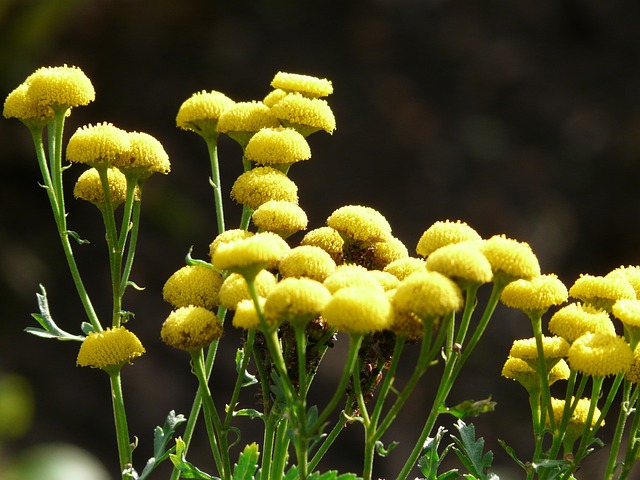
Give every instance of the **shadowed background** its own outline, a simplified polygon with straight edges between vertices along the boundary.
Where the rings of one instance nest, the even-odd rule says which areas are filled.
[[[160,296],[165,279],[182,265],[191,244],[196,257],[204,258],[215,230],[206,148],[199,136],[175,129],[175,116],[181,103],[198,90],[220,90],[238,102],[264,98],[273,75],[279,70],[330,78],[336,92],[328,98],[338,124],[333,137],[321,132],[309,137],[313,159],[293,167],[290,175],[300,187],[300,203],[310,218],[309,229],[321,226],[333,209],[346,204],[366,204],[382,212],[413,255],[419,235],[436,220],[463,219],[485,237],[500,233],[531,243],[545,273],[554,272],[569,286],[581,272],[603,275],[619,265],[640,264],[637,180],[640,176],[640,4],[628,1],[451,1],[405,0],[298,2],[292,0],[234,1],[6,0],[0,3],[0,96],[4,97],[38,67],[67,64],[81,67],[94,84],[98,98],[90,106],[75,109],[67,124],[66,139],[81,125],[107,121],[125,129],[149,132],[163,143],[173,164],[170,176],[152,178],[145,187],[140,241],[132,278],[147,290],[127,293],[127,308],[137,313],[131,325],[149,352],[122,372],[131,430],[142,442],[135,454],[139,470],[150,455],[152,430],[171,408],[187,413],[195,390],[186,355],[160,343],[159,328],[170,309]],[[118,468],[106,374],[75,367],[77,345],[41,340],[21,332],[36,309],[35,292],[44,283],[56,322],[73,333],[84,319],[67,270],[44,193],[37,185],[39,175],[28,130],[15,119],[0,121],[0,219],[0,294],[3,302],[0,326],[0,373],[15,372],[29,379],[37,400],[34,424],[27,435],[4,446],[7,458],[36,443],[62,440],[83,446],[102,459],[114,477]],[[527,317],[502,306],[449,401],[494,397],[499,410],[473,420],[500,465],[510,464],[495,438],[503,438],[527,458],[531,435],[525,390],[499,375],[513,339],[531,335]],[[96,273],[86,280],[98,311],[109,311],[110,296],[102,229],[97,209],[69,198],[69,226],[93,243],[76,249],[80,267]],[[388,440],[400,439],[399,452],[378,463],[380,477],[394,477],[403,454],[417,435],[415,420],[429,408],[429,374]],[[361,428],[354,424],[351,435],[336,447],[336,465],[359,472]],[[232,356],[238,333],[230,331],[211,383],[214,394],[233,378]],[[225,193],[241,170],[239,146],[223,136],[220,148]],[[228,201],[227,226],[236,225],[239,209]],[[319,379],[328,390],[336,380],[328,371]],[[75,167],[65,173],[69,187],[82,170]],[[207,471],[207,448],[193,454]],[[519,478],[510,465],[503,478]]]

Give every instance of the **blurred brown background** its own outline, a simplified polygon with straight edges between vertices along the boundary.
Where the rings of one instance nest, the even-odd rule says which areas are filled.
[[[4,97],[39,66],[79,65],[92,80],[98,96],[94,104],[76,109],[67,124],[66,138],[82,124],[109,121],[122,128],[148,132],[161,140],[170,156],[173,170],[168,177],[152,179],[146,186],[141,239],[132,278],[147,290],[129,293],[127,306],[137,314],[132,326],[150,352],[123,372],[132,433],[141,439],[135,463],[140,471],[151,451],[152,430],[172,407],[187,414],[194,388],[186,356],[160,344],[159,328],[169,310],[159,294],[166,278],[181,265],[191,244],[195,256],[204,257],[215,230],[206,148],[200,137],[174,128],[179,104],[196,91],[216,89],[236,100],[261,99],[270,89],[271,78],[279,70],[331,78],[336,92],[328,99],[338,122],[334,136],[319,133],[310,137],[313,159],[293,168],[291,176],[300,186],[300,203],[310,216],[310,228],[319,227],[334,209],[348,203],[369,205],[383,212],[412,253],[421,232],[438,219],[463,219],[487,237],[500,232],[532,244],[545,272],[555,272],[569,286],[580,273],[604,274],[621,264],[640,264],[638,216],[640,161],[640,3],[632,1],[526,0],[443,1],[431,0],[323,1],[265,0],[261,1],[3,0],[0,4],[0,96]],[[46,286],[53,314],[61,326],[74,332],[83,320],[43,192],[38,186],[38,172],[28,130],[16,120],[0,120],[1,205],[0,248],[0,373],[17,372],[30,380],[37,399],[35,423],[27,435],[4,446],[5,459],[36,443],[62,440],[83,446],[99,457],[116,477],[117,462],[106,374],[75,367],[76,345],[38,339],[21,332],[31,321],[39,282]],[[506,478],[519,478],[495,438],[507,440],[526,458],[531,436],[524,390],[499,376],[512,339],[531,335],[526,317],[501,307],[459,386],[452,391],[451,402],[493,395],[499,410],[474,420]],[[81,266],[100,274],[86,279],[97,309],[110,309],[99,215],[92,207],[69,199],[69,226],[93,244],[76,249]],[[429,377],[394,432],[409,449],[416,420],[429,406]],[[351,435],[339,445],[337,463],[345,469],[359,469],[361,428],[354,424]],[[220,151],[226,192],[241,168],[237,145],[223,137]],[[228,332],[229,353],[220,356],[213,382],[214,392],[233,376],[231,357],[238,332]],[[378,462],[380,477],[394,477],[401,452]],[[227,223],[233,227],[238,209],[229,203]],[[75,167],[66,173],[69,186],[81,171]],[[205,469],[209,457],[205,448],[200,465]],[[333,377],[319,379],[331,388]]]

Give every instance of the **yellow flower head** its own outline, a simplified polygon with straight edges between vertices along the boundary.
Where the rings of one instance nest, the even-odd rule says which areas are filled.
[[[237,273],[231,273],[223,282],[219,291],[219,304],[231,310],[235,310],[240,302],[244,300],[251,300],[251,298],[245,278],[241,275]],[[276,277],[270,272],[265,269],[259,272],[254,281],[255,288],[258,296],[263,297],[267,296],[277,283]]]
[[[215,135],[217,130],[218,120],[224,112],[233,106],[235,102],[222,93],[217,91],[206,92],[205,90],[194,94],[180,106],[176,119],[176,125],[181,129],[193,131],[202,136]]]
[[[112,166],[122,158],[127,156],[131,147],[129,134],[125,131],[120,129],[109,123],[100,123],[94,126],[90,124],[79,128],[71,137],[68,142],[66,152],[67,158],[70,162],[87,164],[94,167],[103,166]]]
[[[615,375],[628,371],[633,361],[633,352],[623,338],[613,335],[602,333],[587,333],[582,336],[573,342],[568,353],[568,358],[569,364],[572,370],[577,370],[585,375],[602,377],[610,375]]]
[[[223,281],[222,275],[210,267],[203,265],[195,264],[197,265],[187,265],[181,268],[172,274],[166,282],[163,289],[163,298],[172,305],[177,308],[191,305],[198,306],[211,310],[217,306],[219,301],[218,294]]]
[[[391,318],[391,304],[387,297],[378,290],[366,287],[354,286],[341,289],[334,293],[331,299],[322,311],[322,315],[329,325],[349,334],[359,335],[382,330],[388,328]]]
[[[630,382],[636,384],[640,384],[640,347],[636,347],[633,353],[633,361],[631,366],[625,375],[625,379]]]
[[[248,330],[249,329],[260,329],[262,327],[259,316],[254,303],[251,299],[244,299],[237,304],[232,321],[232,325],[237,328]],[[264,310],[265,298],[259,297],[259,302],[262,310]],[[270,326],[268,322],[266,326]]]
[[[424,260],[413,257],[406,257],[394,261],[387,265],[383,270],[385,272],[390,273],[400,280],[402,280],[415,272],[421,272],[426,270],[426,264]]]
[[[640,266],[621,266],[611,271],[607,276],[619,275],[625,278],[631,285],[634,289],[638,298],[640,298]]]
[[[397,238],[392,236],[382,242],[376,242],[371,245],[372,253],[372,264],[381,269],[394,261],[408,257],[408,248]]]
[[[245,158],[254,162],[260,165],[289,165],[303,160],[307,160],[311,158],[311,150],[307,141],[304,136],[293,129],[280,127],[278,128],[263,128],[252,136],[245,148]]]
[[[297,130],[305,137],[320,130],[324,130],[328,133],[332,134],[336,127],[336,123],[334,115],[327,102],[321,99],[315,98],[309,98],[297,93],[293,93],[287,95],[271,107],[272,114],[280,120],[284,126],[291,127]]]
[[[159,141],[149,134],[142,132],[129,132],[130,146],[128,155],[120,157],[112,164],[126,173],[130,172],[140,179],[145,179],[154,173],[166,174],[170,172],[170,163],[168,155]]]
[[[240,144],[244,149],[253,135],[264,128],[277,128],[282,126],[273,113],[270,108],[263,103],[252,101],[250,102],[238,102],[233,107],[226,110],[219,120],[218,125],[218,131],[222,133],[226,134]]]
[[[285,238],[299,231],[306,229],[308,222],[307,216],[303,209],[295,203],[287,201],[271,200],[260,205],[252,214],[252,221],[259,231],[268,231],[276,233]]]
[[[634,327],[640,327],[640,300],[632,299],[621,299],[616,301],[612,308],[613,315],[620,320],[623,324]]]
[[[328,218],[326,223],[330,227],[336,230],[345,238],[358,243],[367,245],[376,242],[380,242],[391,238],[391,227],[389,223],[383,215],[374,209],[369,207],[356,205],[350,205],[337,208]]]
[[[394,292],[392,289],[386,293],[390,299],[392,307],[390,325],[387,329],[399,336],[404,336],[411,340],[416,340],[422,337],[423,333],[424,325],[419,316],[412,312],[405,312],[399,311],[394,305],[392,300]]]
[[[77,366],[85,366],[107,370],[118,368],[127,363],[131,363],[133,359],[144,354],[145,350],[140,341],[135,334],[123,327],[118,327],[98,332],[91,332],[82,343],[78,354],[77,361]]]
[[[3,112],[4,118],[15,118],[21,121],[29,127],[35,127],[42,128],[55,117],[55,113],[52,108],[46,105],[40,105],[37,100],[28,94],[29,84],[23,83],[11,92],[7,97],[4,104]]]
[[[479,250],[479,242],[475,241],[463,241],[461,242],[448,244],[441,247],[429,254],[426,260],[426,266],[428,270],[436,271],[454,280],[462,287],[469,285],[479,285],[490,282],[493,276],[491,265],[484,255]]]
[[[436,222],[423,233],[417,245],[416,250],[417,254],[425,257],[443,246],[464,241],[474,241],[479,242],[483,239],[475,230],[464,222],[446,220]]]
[[[164,322],[161,329],[161,339],[167,344],[173,347],[184,350],[192,350],[201,348],[220,338],[223,333],[222,321],[212,312],[202,307],[191,305],[172,311]]]
[[[298,203],[298,189],[295,183],[291,180],[282,172],[271,167],[256,167],[240,175],[233,185],[231,191],[231,197],[237,202],[250,208],[255,210],[261,205],[270,200],[289,201],[287,202]]]
[[[596,276],[583,274],[575,282],[569,291],[569,295],[593,306],[610,312],[613,305],[617,300],[624,299],[636,299],[635,291],[631,285],[626,279],[619,275]]]
[[[270,92],[264,97],[263,102],[266,106],[271,107],[289,94],[283,90],[276,88]]]
[[[344,240],[336,230],[327,226],[314,229],[307,232],[299,244],[304,245],[315,246],[320,248],[329,254],[336,264],[340,264],[343,263],[343,250]]]
[[[596,309],[588,305],[584,305],[579,303],[572,303],[555,312],[549,321],[548,328],[551,333],[562,337],[571,343],[587,332],[599,333],[606,333],[611,335],[615,335],[615,329],[614,325],[606,311]]]
[[[539,376],[536,368],[532,367],[531,363],[519,358],[509,356],[502,369],[502,376],[517,381],[529,391],[536,391],[539,387]],[[556,364],[549,372],[549,386],[559,380],[567,380],[570,375],[570,370],[564,359],[560,359]]]
[[[462,294],[458,286],[449,278],[439,273],[426,271],[416,272],[403,279],[396,289],[392,299],[395,308],[401,312],[412,312],[422,317],[437,318],[457,311],[462,307],[463,301]]]
[[[540,268],[539,263],[529,244],[511,239],[507,238],[503,235],[496,235],[487,240],[484,240],[480,246],[481,251],[489,261],[493,269],[494,276],[499,273],[504,276],[510,281],[522,278],[528,280],[536,276],[540,275]]]
[[[90,80],[79,67],[69,67],[65,65],[61,67],[43,67],[38,69],[26,79],[25,83],[29,85],[28,95],[36,100],[39,105],[67,108],[86,105],[95,99],[95,90]]]
[[[589,411],[591,407],[591,400],[585,397],[578,400],[574,410],[568,422],[565,432],[565,442],[572,444],[584,433]],[[561,423],[564,413],[566,407],[564,399],[559,399],[552,397],[551,401],[555,422],[557,426]],[[593,415],[590,427],[594,427],[601,414],[600,410],[595,406]],[[547,429],[551,426],[547,418]],[[576,399],[572,396],[572,402]],[[604,421],[602,421],[601,426],[604,425]]]
[[[221,270],[241,273],[245,276],[254,276],[262,269],[267,268],[274,268],[278,262],[290,249],[289,245],[279,236],[271,232],[262,232],[246,239],[220,244],[214,253],[212,260],[215,267]]]
[[[564,303],[568,297],[568,291],[562,282],[553,274],[535,276],[530,280],[519,279],[508,284],[503,291],[500,298],[503,303],[509,307],[521,310],[528,314],[533,314],[540,315],[544,313],[552,306]]]
[[[264,312],[269,323],[277,324],[284,322],[300,325],[304,325],[319,315],[331,298],[331,294],[322,283],[308,278],[285,278],[276,285],[267,296],[265,301]]]
[[[254,235],[254,233],[243,229],[229,229],[231,230],[226,230],[218,235],[216,237],[210,245],[209,248],[209,252],[210,258],[213,258],[214,253],[218,246],[223,243],[227,243],[239,240],[248,238]]]
[[[334,92],[331,80],[317,78],[312,76],[282,72],[278,72],[274,77],[271,83],[272,88],[280,89],[289,93],[297,92],[307,97],[314,98],[327,96]]]
[[[298,278],[305,277],[322,282],[337,269],[334,261],[328,253],[319,247],[310,245],[301,245],[290,250],[279,262],[278,269],[281,275],[286,278],[291,277]]]
[[[75,198],[91,202],[100,207],[105,203],[104,191],[98,171],[94,168],[90,168],[81,174],[76,183],[74,190],[74,196]],[[125,202],[127,191],[127,183],[125,175],[116,168],[108,168],[107,175],[111,200],[114,208]],[[139,198],[139,191],[136,186],[136,198]]]
[[[365,268],[357,265],[350,264],[338,266],[335,271],[324,280],[324,284],[332,294],[342,289],[356,286],[369,289],[380,294],[384,291],[376,278],[371,275],[369,271]]]
[[[555,363],[560,359],[567,356],[570,345],[564,338],[555,336],[542,336],[543,354],[546,360]],[[535,365],[538,358],[538,352],[535,338],[530,338],[526,339],[520,339],[514,341],[510,350],[509,356],[527,361],[532,361],[531,366]]]
[[[374,277],[386,292],[397,288],[401,281],[396,277],[390,273],[378,270],[372,270],[368,272],[370,276]]]

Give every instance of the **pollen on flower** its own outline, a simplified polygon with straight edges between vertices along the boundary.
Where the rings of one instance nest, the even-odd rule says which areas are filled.
[[[161,338],[167,344],[173,347],[184,350],[191,350],[205,347],[222,336],[223,332],[222,322],[214,313],[202,307],[191,305],[172,311],[164,322],[161,329]]]
[[[396,309],[391,301],[391,318],[388,330],[395,333],[396,335],[405,337],[411,340],[416,340],[422,337],[424,326],[422,321],[419,316],[412,312],[401,312]],[[394,291],[388,291],[386,296],[391,300],[393,296]]]
[[[335,271],[324,280],[324,284],[332,294],[342,289],[356,286],[369,289],[373,291],[377,291],[379,294],[383,293],[383,289],[375,277],[364,267],[352,264],[346,264],[337,267]]]
[[[542,336],[543,354],[546,360],[554,360],[566,357],[569,349],[569,344],[564,338],[556,336]],[[529,338],[527,339],[514,340],[508,356],[525,360],[535,360],[539,357],[535,338]]]
[[[425,231],[420,238],[416,247],[416,253],[421,256],[425,257],[443,246],[464,241],[474,241],[479,242],[483,239],[474,229],[464,222],[447,220],[436,222]]]
[[[359,335],[382,330],[388,328],[391,318],[391,304],[385,295],[371,288],[358,286],[354,286],[341,289],[334,293],[331,299],[322,311],[322,315],[329,325],[341,331],[351,334]]]
[[[304,245],[315,246],[320,248],[329,254],[336,264],[343,264],[343,250],[344,240],[336,230],[330,227],[325,226],[314,229],[307,232],[299,244]]]
[[[245,150],[245,158],[254,162],[260,165],[271,165],[292,164],[303,160],[307,160],[311,158],[311,150],[305,137],[292,128],[281,128],[264,128],[253,135],[247,144]]]
[[[145,350],[140,341],[135,334],[123,327],[118,327],[98,332],[91,332],[82,343],[77,358],[77,365],[103,369],[107,370],[111,368],[119,367],[127,363],[131,363],[136,358],[144,354]]]
[[[235,310],[238,304],[243,300],[250,300],[251,296],[245,279],[240,273],[232,273],[224,280],[219,292],[219,301],[221,305],[231,310]],[[263,297],[267,296],[277,283],[276,277],[270,272],[266,270],[261,270],[254,280],[254,285],[258,296]]]
[[[271,113],[281,121],[283,125],[294,128],[306,137],[311,134],[320,130],[324,130],[331,135],[336,127],[336,123],[334,115],[327,102],[322,99],[306,97],[299,93],[291,93],[286,96],[276,103],[271,108]]]
[[[586,274],[582,274],[569,289],[569,295],[595,307],[609,311],[617,300],[624,299],[636,299],[635,291],[629,282],[624,278],[618,275],[596,276]]]
[[[531,363],[516,357],[508,357],[503,367],[502,372],[503,377],[517,381],[529,390],[531,388],[537,388],[539,384],[539,375],[536,368],[532,367]],[[548,384],[551,385],[559,380],[567,380],[570,375],[570,370],[564,359],[560,359],[549,372],[549,377]]]
[[[244,299],[237,304],[232,321],[232,325],[235,327],[247,330],[252,329],[261,329],[262,325],[254,303],[251,299]],[[265,298],[259,297],[258,301],[262,310],[264,310]]]
[[[256,167],[240,175],[234,183],[231,190],[231,197],[237,202],[255,210],[261,205],[270,200],[289,201],[287,202],[298,203],[298,189],[295,183],[291,180],[282,172],[271,167]]]
[[[194,94],[180,106],[176,119],[176,125],[181,129],[193,131],[199,134],[215,134],[220,116],[227,110],[233,106],[235,102],[221,92],[215,91],[202,91]]]
[[[460,242],[447,244],[441,247],[429,254],[426,260],[426,266],[428,270],[436,271],[451,278],[462,286],[469,285],[479,285],[490,282],[493,276],[491,265],[484,255],[479,250],[479,241],[468,240]]]
[[[611,271],[607,276],[609,277],[612,276],[619,275],[627,280],[631,285],[634,289],[638,298],[640,298],[640,266],[621,266]]]
[[[613,315],[620,320],[623,324],[634,327],[640,327],[640,300],[632,299],[621,299],[616,301],[612,308]]]
[[[44,127],[49,121],[53,120],[55,113],[51,107],[46,105],[41,105],[33,97],[28,94],[29,84],[23,83],[11,92],[4,101],[3,116],[6,118],[15,118],[30,126],[35,126]]]
[[[283,90],[289,93],[297,92],[311,98],[322,97],[330,95],[333,91],[332,82],[329,80],[307,75],[282,72],[277,72],[270,85],[274,88]]]
[[[481,251],[489,261],[495,276],[498,272],[506,276],[508,280],[523,279],[530,279],[541,274],[539,263],[529,244],[505,237],[504,235],[496,235],[483,241],[480,246]]]
[[[83,163],[92,166],[110,166],[128,154],[131,146],[129,135],[126,131],[120,129],[109,123],[100,123],[94,126],[90,124],[79,128],[71,137],[67,145],[66,155],[69,161],[75,163]]]
[[[401,312],[412,312],[422,317],[437,318],[454,312],[460,309],[463,303],[462,293],[457,285],[449,278],[439,273],[426,270],[422,272],[416,272],[403,279],[396,289],[392,299],[394,307]]]
[[[372,264],[377,268],[382,269],[392,262],[409,256],[407,248],[402,241],[395,237],[392,236],[382,242],[376,242],[371,245],[372,253]]]
[[[319,315],[331,298],[331,293],[321,282],[307,278],[289,278],[282,279],[267,295],[264,306],[264,314],[270,324],[288,322],[293,325],[304,325]]]
[[[585,375],[602,377],[624,373],[631,367],[633,360],[633,353],[630,347],[623,338],[613,335],[602,333],[587,333],[582,336],[573,342],[568,352],[568,358],[569,364],[572,370],[577,370]]]
[[[372,208],[358,205],[347,205],[337,209],[328,217],[326,222],[328,226],[336,230],[346,239],[363,244],[369,244],[384,241],[391,237],[391,226],[384,216],[379,212]]]
[[[225,111],[218,121],[218,131],[227,135],[245,148],[253,135],[264,128],[277,128],[281,127],[280,122],[273,113],[270,108],[260,102],[253,101],[249,102],[238,102],[231,108]]]
[[[587,332],[615,334],[615,329],[614,325],[606,311],[597,309],[588,305],[584,305],[579,303],[572,303],[562,308],[555,312],[549,321],[548,327],[549,331],[555,335],[561,336],[571,343]]]
[[[390,273],[378,270],[370,270],[369,275],[375,278],[385,291],[389,291],[395,289],[400,283],[397,277],[396,277]]]
[[[243,229],[230,229],[226,230],[215,237],[213,241],[209,247],[209,252],[210,258],[213,258],[214,253],[218,246],[223,243],[228,243],[234,241],[248,238],[254,235],[254,233]]]
[[[532,313],[541,314],[545,312],[552,306],[564,303],[568,297],[568,291],[562,282],[553,274],[547,274],[534,277],[530,280],[518,279],[508,284],[503,291],[500,298],[503,303],[509,307],[521,310],[527,313]]]
[[[91,202],[99,206],[105,204],[105,198],[103,186],[98,171],[94,168],[90,168],[81,174],[76,182],[73,193],[75,198]],[[127,189],[127,181],[125,176],[121,171],[116,168],[108,168],[107,172],[107,176],[111,200],[114,208],[120,205],[126,201]],[[136,198],[139,198],[139,191],[136,186]]]
[[[69,67],[65,65],[60,67],[43,67],[38,69],[26,79],[25,83],[29,85],[28,95],[35,99],[39,105],[69,107],[83,106],[95,100],[95,90],[90,80],[79,67]]]
[[[383,270],[385,272],[390,273],[400,280],[402,280],[415,272],[421,272],[426,270],[426,262],[422,259],[411,257],[406,257],[394,261],[387,265]]]
[[[252,221],[259,231],[268,231],[276,233],[285,238],[297,232],[305,229],[308,223],[308,219],[304,210],[295,203],[287,201],[270,200],[260,205],[252,214]]]
[[[142,132],[129,132],[130,145],[129,154],[118,158],[114,165],[126,172],[133,171],[137,172],[137,176],[141,178],[146,178],[154,173],[166,174],[170,172],[170,164],[168,155],[159,141],[149,134]]]
[[[322,282],[336,270],[336,265],[329,253],[319,247],[310,245],[300,245],[290,250],[280,261],[278,267],[279,272],[284,278],[291,277],[298,278],[305,277]]]
[[[567,425],[565,435],[571,439],[575,439],[582,435],[584,431],[588,417],[588,413],[591,407],[591,400],[588,398],[582,398],[577,401],[572,396],[572,402],[576,403],[575,407]],[[562,420],[566,406],[564,399],[559,399],[552,397],[551,402],[556,425],[560,424]],[[601,414],[600,410],[595,406],[590,427],[594,427]],[[601,424],[604,425],[604,420]],[[547,427],[550,427],[548,422]]]
[[[163,299],[175,307],[198,306],[211,310],[218,305],[218,294],[223,281],[221,274],[210,267],[196,264],[184,266],[172,274],[166,282],[163,288]]]
[[[276,88],[267,94],[263,99],[263,103],[270,108],[286,96],[289,94],[283,90]]]

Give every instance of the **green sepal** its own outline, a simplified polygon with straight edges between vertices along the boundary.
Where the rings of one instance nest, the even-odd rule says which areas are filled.
[[[252,480],[258,468],[259,449],[257,443],[253,443],[246,446],[243,451],[239,456],[238,461],[233,470],[233,480]]]
[[[84,336],[74,335],[59,328],[53,319],[50,312],[45,289],[43,285],[40,285],[41,293],[36,294],[38,305],[39,313],[34,313],[30,315],[44,328],[28,327],[23,331],[44,338],[51,338],[59,340],[68,341],[70,340],[82,342],[85,338]]]

